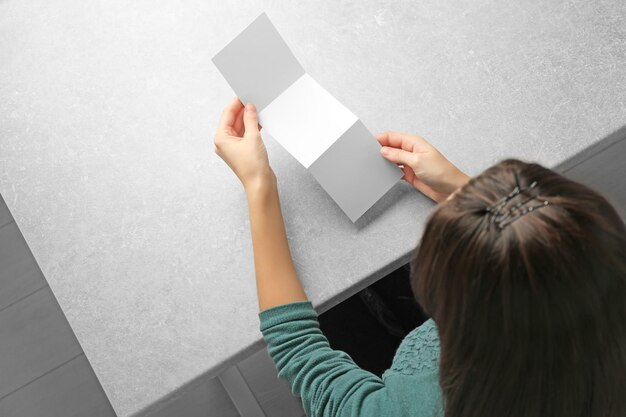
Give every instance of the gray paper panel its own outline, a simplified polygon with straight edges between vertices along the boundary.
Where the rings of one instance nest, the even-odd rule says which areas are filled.
[[[265,107],[301,76],[306,73],[264,12],[212,59],[214,63],[243,103],[252,101],[259,111]],[[251,69],[250,65],[256,66]]]
[[[380,145],[360,120],[353,125],[308,168],[310,172],[353,222],[366,212],[373,205],[402,177],[403,173],[396,165],[384,159],[380,152]]]

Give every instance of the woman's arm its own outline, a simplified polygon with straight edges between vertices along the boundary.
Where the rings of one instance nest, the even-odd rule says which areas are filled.
[[[275,178],[273,174],[266,178],[262,178],[246,187],[250,219],[259,306],[261,311],[276,306],[293,302],[308,300],[298,278],[292,261],[285,230]]]
[[[390,393],[382,379],[356,365],[347,353],[331,348],[327,339],[320,329],[317,314],[309,302],[300,302],[275,307],[260,312],[261,328],[269,353],[277,368],[279,377],[287,381],[295,395],[300,397],[307,416],[312,417],[330,416],[335,417],[380,417],[391,414],[390,410],[395,407],[390,400]]]
[[[253,245],[259,306],[261,311],[274,306],[307,299],[294,268],[286,236],[275,176],[269,164],[268,156],[260,134],[256,108],[250,102],[245,106],[235,97],[224,110],[214,139],[216,153],[226,162],[242,182],[247,196]],[[470,178],[452,164],[431,145],[421,137],[394,132],[388,132],[377,136],[382,147],[381,152],[385,158],[402,166],[405,180],[436,201],[443,201]]]
[[[215,139],[215,150],[228,164],[242,182],[247,195],[254,254],[258,298],[260,309],[261,329],[268,344],[268,349],[279,370],[279,374],[288,380],[294,391],[303,398],[303,404],[309,416],[337,415],[340,410],[348,410],[346,415],[363,415],[359,412],[366,397],[372,398],[374,392],[382,391],[384,385],[379,378],[360,369],[345,353],[332,350],[319,328],[317,316],[310,303],[293,303],[307,300],[293,265],[284,226],[277,189],[276,179],[269,165],[266,151],[258,129],[257,113],[252,105],[244,106],[235,98],[224,111]],[[361,387],[354,393],[354,385]],[[355,414],[350,409],[357,409]]]
[[[394,398],[381,378],[359,368],[346,353],[332,349],[320,329],[315,310],[307,299],[296,273],[290,253],[280,206],[275,175],[269,165],[267,154],[260,135],[256,109],[250,104],[244,107],[236,97],[224,110],[215,139],[215,151],[230,167],[242,182],[247,196],[253,245],[258,297],[260,309],[261,329],[268,344],[268,350],[277,366],[280,376],[288,380],[296,394],[301,396],[308,416],[382,416],[392,409],[401,409],[408,406]],[[414,180],[418,173],[405,162],[405,179]],[[401,146],[392,137],[378,138],[385,147]],[[428,190],[436,192],[438,197],[445,195],[445,191],[430,185]],[[420,404],[426,404],[428,399],[418,399]],[[421,162],[428,162],[424,155],[420,155]],[[422,163],[426,168],[432,164]],[[433,158],[435,163],[441,159]]]
[[[258,118],[255,107],[249,103],[245,106],[235,97],[224,110],[214,139],[216,153],[228,164],[243,184],[248,201],[259,307],[261,311],[272,307],[297,301],[303,301],[307,299],[294,268],[286,236],[279,200],[275,175],[270,166],[266,151],[259,131]]]

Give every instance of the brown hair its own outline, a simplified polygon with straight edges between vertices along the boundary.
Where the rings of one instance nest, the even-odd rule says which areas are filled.
[[[413,289],[420,303],[438,325],[441,343],[440,380],[447,417],[600,417],[626,417],[626,228],[613,207],[599,193],[539,165],[506,159],[471,180],[448,201],[439,205],[431,216],[411,263]],[[537,185],[506,202],[509,208],[533,196],[548,203],[500,228],[488,209],[511,192],[518,183],[523,189],[536,181]]]

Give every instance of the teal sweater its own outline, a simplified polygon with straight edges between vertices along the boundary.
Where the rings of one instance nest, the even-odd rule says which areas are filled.
[[[396,352],[392,365],[381,378],[358,367],[347,353],[331,349],[327,340],[320,330],[317,315],[309,301],[292,303],[271,308],[260,313],[261,330],[267,343],[269,353],[277,367],[279,376],[287,380],[295,394],[301,397],[306,414],[310,417],[370,417],[412,416],[416,417],[443,416],[441,393],[438,382],[439,337],[434,322],[429,320],[406,336]]]

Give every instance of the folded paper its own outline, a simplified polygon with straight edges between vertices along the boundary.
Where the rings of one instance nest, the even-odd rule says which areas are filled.
[[[359,119],[307,74],[304,74],[259,113],[259,120],[261,125],[268,128],[268,132],[303,165],[307,168],[319,157],[351,126]]]
[[[359,218],[391,188],[402,176],[401,169],[381,156],[378,142],[359,119],[310,76],[304,70],[267,16],[262,14],[212,59],[214,63],[243,103],[254,102],[259,112],[259,120],[264,129],[306,168],[353,222]]]

